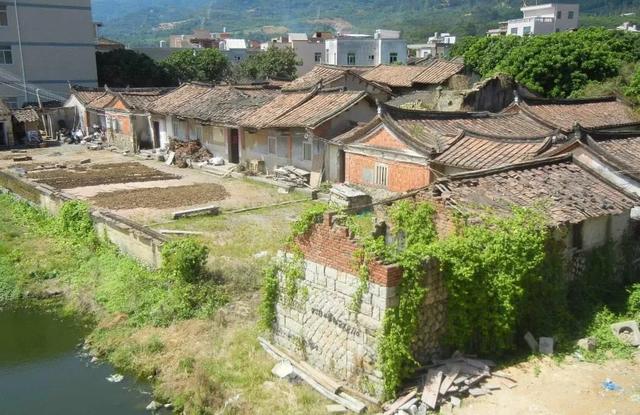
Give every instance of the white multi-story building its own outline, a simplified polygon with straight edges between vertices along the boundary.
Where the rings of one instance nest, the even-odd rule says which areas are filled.
[[[549,3],[538,5],[521,7],[523,18],[519,19],[512,19],[507,22],[506,34],[522,36],[527,35],[535,35],[552,33],[577,29],[579,24],[579,4],[572,4]]]
[[[92,19],[91,0],[15,0],[0,2],[0,97],[11,106],[20,106],[25,102],[35,102],[38,94],[42,100],[65,99],[69,94],[69,83],[89,87],[97,86],[95,29]]]
[[[350,66],[376,66],[382,64],[405,64],[407,61],[407,44],[405,40],[400,38],[400,31],[384,30],[378,29],[373,36],[360,34],[347,34],[339,35],[334,39],[327,40],[325,43],[325,63],[333,65]]]
[[[450,50],[456,44],[456,37],[448,33],[436,33],[434,35],[428,38],[427,43],[421,44],[411,44],[407,46],[409,50],[413,51],[416,58],[421,58],[443,56],[447,56]]]
[[[314,66],[325,62],[325,41],[333,37],[329,32],[315,32],[310,39],[306,33],[289,33],[284,36],[272,39],[270,42],[261,43],[261,49],[266,50],[270,47],[289,47],[294,50],[300,63],[298,67],[297,74],[299,76],[303,75],[312,70]]]

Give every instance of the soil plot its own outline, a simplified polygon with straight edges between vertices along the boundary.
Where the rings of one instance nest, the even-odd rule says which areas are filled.
[[[133,162],[127,162],[123,163],[102,164],[83,166],[76,166],[72,168],[30,172],[27,177],[38,182],[43,183],[58,189],[68,189],[80,187],[93,186],[120,183],[141,182],[163,180],[180,179],[180,176],[170,174],[151,168],[139,163]]]
[[[184,207],[204,204],[210,202],[223,200],[230,196],[223,186],[218,184],[209,183],[165,188],[147,188],[100,193],[90,199],[90,202],[96,206],[115,210],[122,209],[145,208],[154,208],[158,209]]]

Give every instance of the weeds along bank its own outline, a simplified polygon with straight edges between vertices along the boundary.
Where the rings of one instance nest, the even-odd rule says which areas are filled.
[[[66,308],[95,316],[96,327],[88,339],[93,351],[122,369],[145,378],[150,376],[159,399],[172,402],[178,411],[185,410],[187,414],[214,413],[226,405],[228,413],[282,413],[289,407],[305,413],[323,413],[321,399],[307,388],[288,385],[278,386],[271,384],[271,360],[263,354],[256,340],[255,317],[250,292],[246,302],[234,302],[226,284],[210,274],[205,265],[209,250],[197,241],[186,239],[169,242],[163,247],[163,268],[152,270],[121,253],[94,230],[87,206],[80,202],[69,202],[63,205],[59,216],[53,217],[7,195],[0,195],[0,305],[62,292]]]
[[[598,349],[584,354],[586,358],[596,360],[610,357],[630,357],[634,350],[620,343],[611,332],[608,324],[639,315],[638,300],[640,293],[633,249],[637,244],[633,235],[581,254],[584,267],[578,276],[570,269],[566,250],[540,210],[513,207],[509,215],[500,215],[487,211],[480,220],[469,221],[458,216],[454,232],[438,236],[435,207],[428,203],[404,200],[393,204],[384,214],[385,223],[374,225],[372,216],[355,216],[314,210],[307,212],[294,226],[287,253],[265,270],[261,319],[276,343],[297,353],[299,357],[370,394],[390,398],[401,389],[404,381],[438,352],[447,354],[456,349],[504,360],[520,353],[526,346],[522,337],[527,331],[556,338],[556,351],[561,354],[574,351],[577,339],[588,336],[597,337]]]

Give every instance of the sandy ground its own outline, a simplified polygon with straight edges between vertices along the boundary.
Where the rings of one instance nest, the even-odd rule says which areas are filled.
[[[173,202],[170,208],[158,206],[158,208],[140,207],[140,203],[133,203],[129,209],[122,203],[117,203],[118,209],[111,209],[119,214],[147,224],[166,221],[176,209],[193,208],[216,204],[223,210],[232,210],[250,207],[265,206],[304,197],[297,195],[280,195],[274,187],[240,179],[219,177],[196,168],[182,169],[152,160],[144,160],[134,156],[127,156],[106,150],[92,151],[81,145],[63,145],[58,147],[30,149],[24,154],[13,154],[9,152],[0,152],[0,170],[16,164],[28,164],[32,165],[45,164],[76,164],[85,159],[91,159],[91,163],[84,166],[120,163],[138,163],[162,173],[180,176],[176,179],[137,181],[126,182],[127,178],[123,178],[123,183],[113,183],[64,189],[67,194],[89,201],[100,193],[145,189],[180,187],[199,184],[217,184],[223,186],[229,195],[222,200],[216,195],[212,195],[211,201],[206,198],[198,198],[196,204],[190,202],[191,198],[185,198],[185,204],[180,206]],[[23,163],[15,163],[11,157],[29,155],[33,160]],[[41,176],[47,173],[43,171],[37,174]]]
[[[562,364],[549,359],[524,363],[501,371],[519,382],[515,389],[496,390],[490,395],[477,398],[468,398],[463,401],[461,408],[445,409],[440,412],[464,415],[500,415],[523,414],[552,415],[640,415],[640,357],[636,356],[635,361],[611,361],[601,364],[579,362],[571,358]],[[608,377],[623,389],[619,391],[609,391],[604,389],[602,384]]]

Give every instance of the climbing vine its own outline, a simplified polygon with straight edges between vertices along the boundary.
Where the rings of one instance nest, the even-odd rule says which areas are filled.
[[[276,320],[276,305],[282,293],[285,306],[292,306],[298,295],[304,300],[308,297],[307,290],[299,290],[299,281],[304,278],[304,254],[295,243],[296,238],[303,236],[310,230],[313,225],[319,221],[328,208],[326,205],[316,205],[306,211],[293,223],[291,233],[287,240],[287,248],[291,256],[286,259],[272,262],[263,270],[262,299],[259,312],[261,326],[266,329],[271,330]],[[280,284],[279,276],[282,276],[282,284]]]
[[[397,392],[405,378],[411,374],[417,365],[412,349],[413,342],[417,333],[419,312],[427,291],[423,283],[425,262],[432,252],[432,244],[437,236],[434,220],[435,210],[429,203],[413,203],[405,200],[395,203],[389,211],[392,227],[392,234],[395,241],[387,247],[385,254],[387,260],[395,263],[402,267],[403,275],[398,292],[399,302],[397,306],[387,310],[385,314],[382,329],[382,337],[379,343],[379,365],[383,374],[385,395],[390,398]]]

